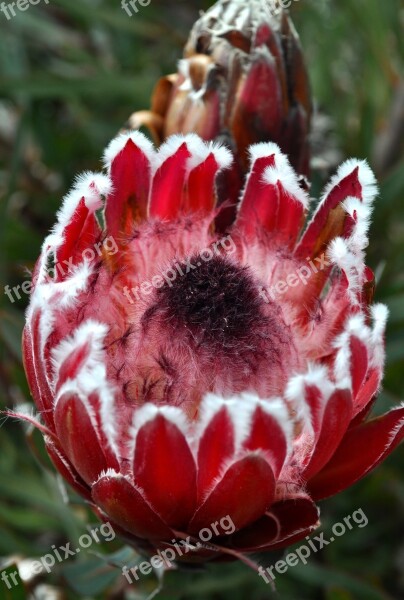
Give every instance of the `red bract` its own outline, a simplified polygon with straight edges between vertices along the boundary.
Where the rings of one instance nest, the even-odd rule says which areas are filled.
[[[370,214],[377,190],[374,176],[364,161],[348,160],[331,181],[312,219],[302,232],[309,201],[287,159],[272,142],[250,147],[250,168],[235,221],[225,233],[215,233],[215,178],[232,163],[229,151],[192,135],[171,137],[157,152],[142,134],[135,132],[117,137],[105,152],[107,175],[85,174],[66,198],[52,234],[46,239],[33,278],[34,285],[24,336],[25,368],[41,420],[33,420],[43,431],[48,452],[58,470],[103,519],[109,520],[132,543],[151,553],[185,535],[198,536],[198,532],[229,515],[236,528],[233,534],[215,536],[208,547],[186,553],[184,560],[212,560],[224,555],[240,556],[253,551],[279,548],[304,537],[319,524],[316,501],[346,488],[379,464],[404,437],[404,406],[374,420],[368,416],[381,382],[384,358],[383,339],[387,310],[383,305],[370,306],[373,276],[363,262]],[[53,262],[53,279],[47,270]]]

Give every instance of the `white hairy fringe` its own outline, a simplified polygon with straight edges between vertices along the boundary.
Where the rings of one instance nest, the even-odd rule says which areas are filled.
[[[314,386],[320,390],[324,409],[331,395],[335,389],[334,384],[330,381],[328,371],[326,367],[318,364],[309,364],[307,372],[305,373],[293,376],[288,382],[286,387],[285,396],[286,400],[290,403],[296,413],[295,421],[303,423],[304,431],[310,435],[314,434],[311,412],[305,398],[305,386]]]
[[[49,282],[37,283],[31,295],[31,301],[27,311],[27,319],[29,323],[37,309],[41,310],[41,316],[39,326],[41,354],[42,358],[45,345],[54,327],[55,315],[55,309],[64,308],[70,308],[74,306],[78,294],[86,289],[89,278],[92,272],[91,264],[84,262],[73,270],[70,276],[65,280],[61,282]]]
[[[160,148],[157,154],[153,166],[154,173],[158,170],[165,161],[176,153],[181,146],[185,143],[191,156],[188,158],[186,168],[188,176],[190,171],[206,160],[209,154],[213,154],[218,165],[219,170],[227,169],[232,165],[233,159],[231,152],[225,147],[215,142],[205,142],[200,137],[195,134],[176,134],[169,137]]]
[[[297,201],[300,202],[305,209],[309,207],[309,197],[304,190],[300,187],[297,175],[290,163],[286,155],[282,153],[278,145],[269,141],[268,143],[260,143],[250,146],[249,151],[251,166],[250,172],[246,184],[246,188],[255,163],[258,159],[267,157],[274,155],[275,166],[270,166],[265,169],[262,180],[264,184],[272,185],[276,185],[279,180],[287,193]]]
[[[64,244],[64,236],[66,227],[71,223],[73,216],[82,198],[84,198],[85,203],[90,212],[94,212],[102,207],[102,197],[107,195],[111,192],[112,184],[109,178],[103,174],[87,172],[78,177],[71,191],[65,196],[62,206],[57,215],[57,221],[52,229],[51,233],[46,237],[43,243],[39,263],[37,286],[46,280],[48,263],[51,260],[56,261],[56,252],[60,246]]]
[[[378,188],[376,179],[373,172],[366,161],[352,158],[347,160],[338,168],[337,173],[333,176],[323,192],[322,198],[320,206],[325,202],[332,189],[340,184],[342,180],[354,171],[358,166],[358,179],[362,189],[363,205],[371,207],[378,193]]]
[[[86,408],[93,427],[99,437],[99,430],[95,412],[88,398],[93,394],[97,394],[100,402],[100,409],[101,425],[109,444],[115,455],[119,458],[117,443],[117,429],[114,417],[115,413],[114,398],[114,392],[107,378],[105,353],[103,345],[108,329],[106,325],[92,320],[88,320],[79,326],[73,335],[63,340],[52,352],[52,361],[55,371],[55,384],[61,366],[71,352],[85,344],[89,344],[89,353],[74,380],[67,380],[61,387],[55,401],[55,407],[60,397],[65,393],[76,393]]]
[[[212,30],[217,36],[222,34],[228,32],[229,28],[241,31],[255,27],[261,22],[266,22],[282,10],[278,0],[249,0],[248,5],[242,0],[234,0],[231,2],[218,2],[208,9],[201,18],[207,23],[211,24],[214,19],[217,23]]]
[[[386,445],[386,450],[389,448],[394,441],[400,431],[404,426],[404,417],[403,417],[392,431],[390,435],[388,443]],[[398,410],[396,409],[404,408],[404,402],[402,402],[397,408],[392,410]]]
[[[284,402],[281,398],[267,399],[263,400],[251,393],[243,393],[237,396],[226,399],[210,392],[204,397],[201,407],[201,415],[197,430],[196,441],[200,440],[209,424],[218,412],[225,407],[233,424],[235,441],[235,448],[233,456],[229,457],[220,468],[220,472],[206,491],[205,500],[225,475],[227,471],[237,459],[242,459],[245,454],[261,457],[268,463],[268,457],[266,449],[259,449],[254,451],[242,452],[242,445],[248,438],[251,432],[252,420],[255,410],[259,407],[267,414],[276,420],[284,434],[285,440],[287,445],[286,463],[292,451],[293,423]]]
[[[373,326],[371,332],[371,342],[372,350],[370,358],[370,366],[380,369],[382,371],[384,367],[385,357],[385,349],[384,336],[389,313],[387,306],[379,303],[372,306],[371,309],[371,317],[373,322]]]
[[[249,146],[248,151],[250,159],[250,163],[251,169],[256,160],[274,155],[282,154],[280,148],[276,143],[272,142],[260,142]]]
[[[259,407],[267,414],[276,420],[284,433],[288,449],[288,454],[291,449],[291,442],[293,425],[291,421],[286,407],[283,401],[279,398],[261,400],[255,394],[249,393],[243,393],[237,396],[226,399],[215,394],[211,393],[205,396],[201,405],[201,414],[197,428],[196,435],[196,439],[200,440],[209,424],[219,411],[224,407],[226,408],[233,424],[235,440],[235,455],[239,452],[243,443],[248,437],[251,431],[252,417],[257,407]]]
[[[190,429],[190,425],[185,414],[180,408],[171,406],[157,406],[151,403],[148,403],[135,411],[133,418],[132,425],[129,432],[130,434],[130,440],[128,446],[129,456],[133,456],[135,449],[137,436],[140,429],[149,422],[154,420],[159,415],[163,416],[167,421],[175,425],[187,440]]]
[[[355,336],[365,345],[368,350],[371,337],[371,332],[365,322],[365,316],[361,313],[350,317],[346,323],[344,330],[333,342],[333,347],[338,350],[335,361],[334,368],[334,372],[335,378],[340,387],[346,387],[351,388],[352,384],[351,369],[351,359],[350,340],[351,336]]]
[[[357,197],[349,197],[343,202],[343,206],[346,212],[355,220],[355,224],[352,233],[347,241],[349,249],[355,254],[359,256],[362,256],[361,252],[368,246],[368,233],[371,221],[372,206],[362,203]]]
[[[104,151],[103,160],[104,165],[107,169],[110,172],[113,161],[124,149],[130,139],[143,153],[147,157],[151,164],[153,164],[156,158],[156,153],[152,142],[141,132],[135,130],[120,134],[112,140]]]
[[[332,263],[345,273],[348,281],[348,288],[347,292],[351,302],[354,306],[359,304],[359,295],[362,289],[363,277],[363,273],[365,266],[363,256],[357,255],[350,251],[347,240],[346,240],[341,237],[337,237],[332,240],[328,247],[327,253],[327,257],[330,261]]]
[[[359,301],[358,297],[363,285],[365,266],[365,259],[364,250],[368,244],[368,233],[374,201],[378,191],[377,183],[374,175],[367,162],[355,159],[349,159],[342,164],[325,189],[320,203],[310,223],[315,220],[317,214],[327,200],[328,196],[334,188],[339,186],[342,180],[358,168],[358,180],[362,189],[362,200],[355,197],[349,196],[341,203],[345,210],[356,222],[348,239],[336,238],[329,244],[327,254],[330,261],[344,271],[348,280],[348,294],[352,303],[357,305]]]
[[[88,320],[79,326],[72,334],[64,339],[52,350],[51,357],[52,364],[54,371],[56,384],[61,366],[71,353],[83,346],[89,343],[89,355],[86,361],[86,368],[89,372],[98,364],[102,362],[104,358],[104,353],[102,343],[108,331],[108,326],[102,323],[92,320]]]
[[[110,180],[106,175],[99,173],[85,172],[77,177],[72,189],[63,199],[62,207],[57,214],[57,221],[50,234],[45,240],[42,248],[42,252],[47,252],[51,249],[55,250],[64,242],[64,231],[66,227],[71,221],[74,213],[83,197],[86,204],[91,213],[102,207],[102,197],[108,195],[112,188],[112,184]]]
[[[112,468],[108,468],[108,469],[101,471],[101,472],[96,481],[94,481],[92,485],[94,485],[104,478],[124,479],[126,477],[119,472]]]
[[[376,368],[382,373],[385,359],[384,338],[385,329],[388,316],[388,310],[386,306],[382,304],[376,304],[370,308],[371,318],[373,322],[372,328],[368,326],[365,321],[365,315],[361,313],[350,317],[347,322],[343,331],[334,341],[333,346],[338,350],[335,361],[334,368],[335,377],[340,387],[343,387],[341,382],[348,381],[351,387],[351,362],[350,337],[355,336],[364,344],[367,349],[370,368]]]

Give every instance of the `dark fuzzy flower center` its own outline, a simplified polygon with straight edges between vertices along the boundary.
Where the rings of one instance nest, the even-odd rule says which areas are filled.
[[[263,302],[258,293],[257,287],[247,267],[242,267],[219,255],[214,256],[206,261],[206,256],[195,255],[187,262],[174,265],[177,276],[158,290],[155,303],[144,316],[144,320],[156,313],[163,317],[167,326],[174,329],[178,335],[180,329],[187,334],[190,344],[200,347],[207,347],[227,352],[242,351],[245,344],[251,349],[251,343],[255,335],[262,338],[267,336],[266,327],[267,319],[262,310]]]

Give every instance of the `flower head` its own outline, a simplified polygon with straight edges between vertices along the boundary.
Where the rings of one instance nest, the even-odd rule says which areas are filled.
[[[310,86],[299,39],[289,15],[277,0],[219,0],[194,24],[176,73],[162,78],[156,84],[152,99],[151,110],[135,112],[129,120],[129,126],[134,129],[144,126],[148,128],[157,145],[164,142],[169,135],[195,133],[206,140],[215,140],[227,144],[235,157],[231,168],[218,175],[218,202],[228,201],[229,205],[226,211],[222,211],[216,225],[227,225],[230,218],[234,217],[232,206],[236,205],[242,180],[249,167],[249,148],[252,144],[271,141],[277,143],[289,159],[294,169],[300,174],[308,175],[310,157],[308,137],[312,112]]]
[[[228,517],[235,526],[230,536],[219,530],[207,547],[200,547],[177,560],[212,560],[224,553],[233,556],[282,547],[309,534],[319,523],[316,501],[346,488],[379,464],[404,437],[404,406],[374,420],[368,417],[381,382],[384,361],[383,338],[387,312],[383,305],[370,306],[374,277],[363,261],[370,215],[378,187],[366,161],[348,160],[330,182],[310,222],[304,226],[310,202],[287,158],[273,142],[250,146],[250,165],[235,222],[223,233],[214,229],[217,214],[215,182],[219,173],[231,167],[231,152],[215,143],[205,143],[195,135],[173,136],[156,152],[149,141],[137,131],[116,138],[105,151],[106,174],[82,176],[65,200],[52,234],[46,238],[33,277],[34,286],[24,334],[25,369],[41,420],[33,420],[44,433],[47,449],[56,467],[103,519],[108,519],[130,542],[148,552],[171,545],[182,536],[198,537],[198,532]]]

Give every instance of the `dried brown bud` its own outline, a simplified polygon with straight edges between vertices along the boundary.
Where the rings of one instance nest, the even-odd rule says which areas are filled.
[[[220,200],[236,201],[242,177],[248,167],[247,147],[253,143],[273,141],[278,144],[298,173],[307,174],[309,167],[308,135],[311,115],[311,99],[308,78],[297,33],[287,13],[276,0],[220,0],[213,7],[201,16],[192,29],[177,74],[160,79],[155,88],[150,111],[136,112],[130,119],[130,127],[147,126],[158,144],[171,134],[195,132],[207,140],[221,140],[231,148],[236,158],[235,168],[219,183]]]

